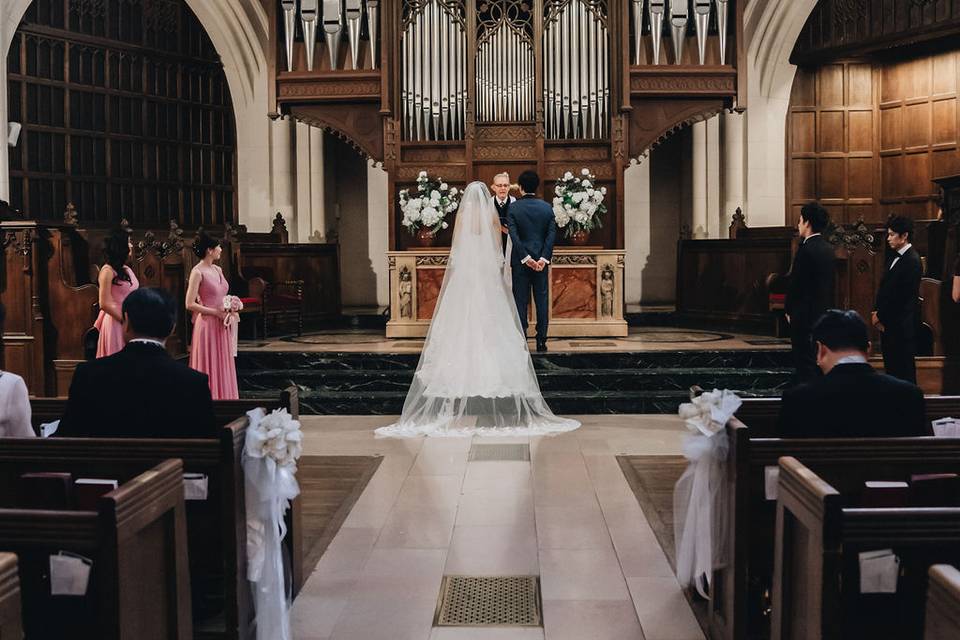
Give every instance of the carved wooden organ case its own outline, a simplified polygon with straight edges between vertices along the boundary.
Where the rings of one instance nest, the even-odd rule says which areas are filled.
[[[610,248],[623,248],[623,179],[625,167],[677,129],[727,108],[743,109],[746,83],[742,75],[742,0],[267,0],[275,44],[270,50],[270,115],[290,117],[332,131],[385,168],[389,175],[391,249],[405,249],[410,238],[398,231],[400,215],[395,196],[424,169],[455,186],[479,179],[489,184],[496,173],[508,170],[514,179],[524,169],[536,169],[544,181],[540,194],[552,198],[554,181],[565,173],[587,167],[608,190],[608,213],[602,229],[594,231],[591,243]]]

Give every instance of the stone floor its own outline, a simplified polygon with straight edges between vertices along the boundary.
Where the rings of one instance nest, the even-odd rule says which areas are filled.
[[[684,428],[675,416],[581,416],[584,426],[578,431],[554,437],[476,439],[481,443],[525,442],[530,444],[531,462],[468,461],[469,438],[397,440],[373,438],[372,429],[392,421],[383,417],[304,417],[305,454],[383,454],[383,462],[292,607],[295,639],[302,640],[587,640],[701,640],[703,636],[661,550],[616,461],[617,454],[678,455]],[[544,627],[534,629],[431,628],[441,580],[444,574],[495,575],[537,574],[541,577]]]
[[[668,327],[631,327],[628,337],[618,338],[551,338],[548,343],[551,352],[566,353],[591,352],[638,352],[692,350],[740,350],[789,349],[789,343],[768,337]],[[382,330],[330,330],[295,336],[280,337],[267,340],[250,340],[241,342],[240,349],[244,351],[285,351],[363,353],[419,353],[423,345],[423,339],[387,339]],[[532,339],[530,345],[532,352],[534,345]]]

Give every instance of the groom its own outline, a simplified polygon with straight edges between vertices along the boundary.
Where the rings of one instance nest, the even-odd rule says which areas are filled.
[[[507,212],[507,224],[513,248],[511,254],[512,287],[521,325],[525,335],[528,327],[528,314],[530,290],[532,285],[537,316],[536,333],[536,352],[547,352],[546,344],[548,325],[548,269],[552,255],[556,232],[555,218],[551,206],[534,195],[541,180],[535,171],[525,171],[519,175],[518,181],[522,195],[520,199],[510,205]]]

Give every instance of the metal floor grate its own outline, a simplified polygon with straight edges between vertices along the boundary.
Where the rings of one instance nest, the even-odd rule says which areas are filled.
[[[443,577],[434,626],[513,626],[536,627],[542,626],[539,576],[462,576],[454,575]]]
[[[475,444],[469,449],[468,461],[530,461],[530,450],[528,444]]]

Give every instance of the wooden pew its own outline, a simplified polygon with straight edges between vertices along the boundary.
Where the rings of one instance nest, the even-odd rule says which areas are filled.
[[[299,419],[299,407],[298,390],[296,386],[291,386],[282,390],[276,399],[269,400],[261,399],[217,400],[213,402],[215,418],[219,427],[225,425],[255,408],[262,407],[268,412],[284,407],[295,419]],[[64,413],[67,402],[66,398],[31,398],[31,420],[35,433],[39,434],[40,425],[59,419]]]
[[[777,427],[781,403],[781,398],[745,398],[740,408],[735,415],[738,420],[749,427],[752,437],[766,436],[774,438],[777,434]],[[960,418],[960,396],[930,395],[925,397],[926,416],[927,420],[931,421],[946,417],[955,417]]]
[[[852,640],[894,637],[899,640],[922,640],[923,622],[928,570],[934,563],[960,561],[960,508],[861,508],[857,494],[837,489],[792,456],[780,459],[771,635],[773,640]],[[895,594],[861,594],[859,553],[889,549],[900,558]],[[922,458],[917,458],[917,472],[926,471]]]
[[[17,561],[16,554],[0,553],[0,638],[10,638],[16,640],[22,639],[21,606],[21,600]]]
[[[924,640],[955,640],[960,637],[960,572],[956,567],[948,565],[937,565],[932,567],[929,572],[929,582],[927,594],[925,628]]]
[[[112,640],[191,640],[192,630],[182,466],[180,460],[166,460],[130,479],[98,500],[97,511],[28,509],[11,507],[21,498],[15,495],[16,484],[6,481],[36,467],[41,458],[0,462],[0,472],[6,478],[0,487],[0,549],[17,553],[21,581],[23,628],[30,640],[57,640],[70,637]],[[50,596],[49,557],[63,551],[82,555],[93,560],[87,594],[83,597]],[[60,471],[73,473],[75,478],[86,469],[60,460],[53,465]]]
[[[243,414],[244,403],[249,403],[251,408],[262,406],[263,402],[240,400],[214,403],[218,416],[225,412],[241,416],[223,427],[218,439],[149,439],[49,438],[5,439],[0,450],[0,465],[9,460],[45,458],[52,462],[34,466],[36,471],[56,470],[54,461],[67,460],[84,468],[90,477],[127,477],[163,458],[175,457],[183,460],[185,473],[204,473],[208,478],[208,500],[187,502],[187,523],[195,598],[214,591],[222,601],[223,613],[215,626],[199,625],[196,632],[198,638],[218,638],[241,639],[250,637],[252,616],[250,591],[246,575],[246,521],[241,458],[248,420]],[[298,497],[286,515],[288,532],[285,542],[290,555],[293,595],[297,594],[305,579],[301,501]],[[294,415],[298,413],[295,388],[285,390],[283,401]],[[0,483],[8,481],[0,472]],[[43,400],[48,408],[51,401]]]
[[[714,640],[738,640],[767,636],[767,621],[763,612],[773,574],[775,519],[775,503],[765,498],[765,474],[768,467],[775,468],[783,455],[796,457],[836,487],[851,491],[860,488],[866,480],[902,480],[917,472],[960,472],[960,439],[954,438],[789,439],[758,437],[735,417],[726,427],[729,445],[724,492],[728,531],[725,542],[726,563],[714,572],[709,617],[709,635]]]

